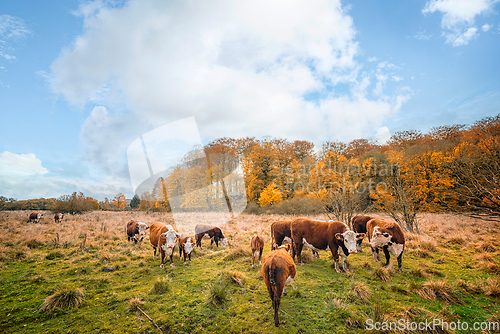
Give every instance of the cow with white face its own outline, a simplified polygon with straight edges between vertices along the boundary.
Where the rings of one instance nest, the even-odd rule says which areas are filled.
[[[144,238],[146,234],[146,230],[150,228],[149,227],[148,225],[142,222],[141,222],[133,220],[127,223],[126,231],[128,237],[128,241],[132,240],[136,245],[138,243],[136,242],[141,242]]]
[[[174,266],[172,257],[175,246],[180,235],[176,232],[172,226],[164,223],[155,223],[150,226],[150,242],[154,250],[154,258],[156,258],[156,252],[158,248],[161,256],[161,260],[160,267],[164,267],[164,262],[165,254],[170,257],[170,264],[172,267]]]
[[[357,233],[350,230],[347,225],[341,222],[327,222],[298,218],[291,222],[291,234],[294,247],[294,255],[296,254],[298,259],[299,265],[303,265],[301,255],[304,246],[315,250],[327,250],[331,251],[334,260],[336,272],[340,272],[339,261],[339,254],[342,259],[342,267],[345,272],[348,272],[346,261],[347,256],[352,253],[357,253],[356,246],[356,241],[364,237],[365,233]]]
[[[64,217],[65,216],[61,213],[57,213],[54,215],[54,219],[55,223],[61,223]]]
[[[188,236],[181,236],[181,238],[179,241],[179,248],[180,258],[181,260],[183,255],[184,257],[184,264],[186,264],[186,259],[188,256],[189,260],[189,264],[191,261],[191,254],[193,250],[195,245],[194,241],[194,237]]]
[[[400,226],[396,223],[388,222],[378,219],[371,219],[367,224],[367,228],[368,236],[373,255],[374,261],[376,262],[380,261],[379,250],[382,249],[386,259],[384,266],[389,266],[390,252],[397,258],[398,266],[398,270],[402,271],[402,257],[404,250],[405,239],[404,234]]]
[[[43,214],[42,213],[38,213],[34,212],[29,215],[29,221],[32,222],[39,223],[41,219],[43,216]]]

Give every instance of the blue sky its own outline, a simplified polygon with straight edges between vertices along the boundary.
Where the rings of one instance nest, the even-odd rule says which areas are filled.
[[[270,136],[309,140],[318,144],[325,140],[384,139],[397,131],[412,129],[425,131],[434,126],[468,123],[500,113],[500,61],[500,5],[498,0],[383,0],[317,1],[310,3],[299,1],[210,2],[149,0],[113,1],[7,1],[0,5],[0,181],[0,195],[20,199],[61,196],[77,190],[101,200],[123,191],[130,198],[133,194],[126,157],[127,147],[144,133],[171,122],[194,116],[203,142],[220,137]]]

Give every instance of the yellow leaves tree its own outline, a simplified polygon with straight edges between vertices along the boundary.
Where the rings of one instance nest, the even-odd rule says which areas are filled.
[[[118,193],[114,198],[112,202],[113,205],[120,210],[122,210],[125,208],[126,202],[126,198],[124,194],[122,193]]]
[[[282,201],[283,200],[282,193],[279,188],[275,185],[271,183],[261,192],[259,199],[259,203],[262,207],[271,205]]]

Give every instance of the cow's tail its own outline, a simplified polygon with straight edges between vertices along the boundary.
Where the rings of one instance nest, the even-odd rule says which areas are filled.
[[[268,273],[269,279],[270,284],[274,286],[275,284],[276,286],[276,274],[277,268],[275,267],[270,266],[268,269]]]

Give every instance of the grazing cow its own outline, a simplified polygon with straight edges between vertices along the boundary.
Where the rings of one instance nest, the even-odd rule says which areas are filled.
[[[286,246],[282,246],[275,250],[273,250],[265,256],[262,265],[261,270],[272,304],[274,311],[274,323],[277,328],[279,325],[279,321],[278,314],[282,292],[286,297],[286,285],[292,282],[296,274],[296,267],[292,258],[287,251]]]
[[[262,261],[261,261],[264,244],[264,238],[260,236],[256,235],[250,238],[251,242],[252,262],[252,268],[254,268],[255,259],[258,255],[259,259],[259,265],[262,265]]]
[[[203,236],[208,235],[211,239],[211,246],[215,240],[217,248],[220,240],[221,242],[221,246],[224,247],[227,245],[227,240],[224,236],[220,228],[215,226],[203,224],[196,224],[195,229],[196,245],[202,249],[201,243]]]
[[[358,216],[354,216],[351,220],[351,225],[353,229],[356,233],[367,233],[366,226],[367,222],[372,219],[372,217],[363,215],[356,215]],[[363,252],[362,247],[362,243],[363,239],[359,239],[357,242],[357,249],[359,252]]]
[[[389,266],[390,252],[397,258],[398,266],[398,270],[402,271],[402,258],[405,242],[404,234],[399,224],[385,221],[378,219],[371,219],[367,224],[367,229],[368,237],[372,251],[373,257],[375,262],[380,262],[379,249],[383,250],[386,260],[385,266]]]
[[[186,257],[189,257],[189,264],[191,261],[191,254],[195,244],[194,243],[194,238],[190,236],[181,236],[181,238],[179,241],[179,248],[180,258],[181,260],[183,255],[184,257],[184,264],[186,264]]]
[[[34,212],[36,213],[31,213],[29,216],[29,221],[32,222],[39,223],[41,219],[43,216],[43,214],[42,213],[38,213]]]
[[[301,253],[303,246],[316,250],[330,250],[335,262],[335,271],[340,272],[338,261],[339,259],[339,252],[342,259],[342,266],[344,271],[348,272],[346,261],[347,256],[351,253],[356,253],[356,241],[364,237],[364,233],[356,233],[350,230],[347,225],[341,222],[331,222],[315,221],[307,219],[298,218],[291,222],[291,233],[294,246],[294,252],[297,256],[299,265],[303,265],[301,257]]]
[[[54,217],[54,219],[55,223],[59,223],[62,222],[62,221],[64,217],[65,216],[61,213],[56,213]]]
[[[145,236],[146,232],[146,230],[150,228],[147,224],[133,220],[127,223],[126,231],[128,237],[128,241],[132,240],[136,245],[138,241],[142,241]]]
[[[158,247],[161,256],[161,260],[160,267],[164,267],[164,262],[165,254],[170,257],[170,266],[174,267],[172,256],[173,258],[173,252],[177,241],[180,236],[173,228],[172,226],[161,222],[157,222],[150,226],[150,242],[154,250],[154,258],[156,258],[156,252]]]
[[[291,221],[278,221],[271,224],[271,250],[273,250],[280,246],[285,242],[292,244],[290,225],[291,225]],[[312,249],[313,257],[319,258],[318,252]]]

